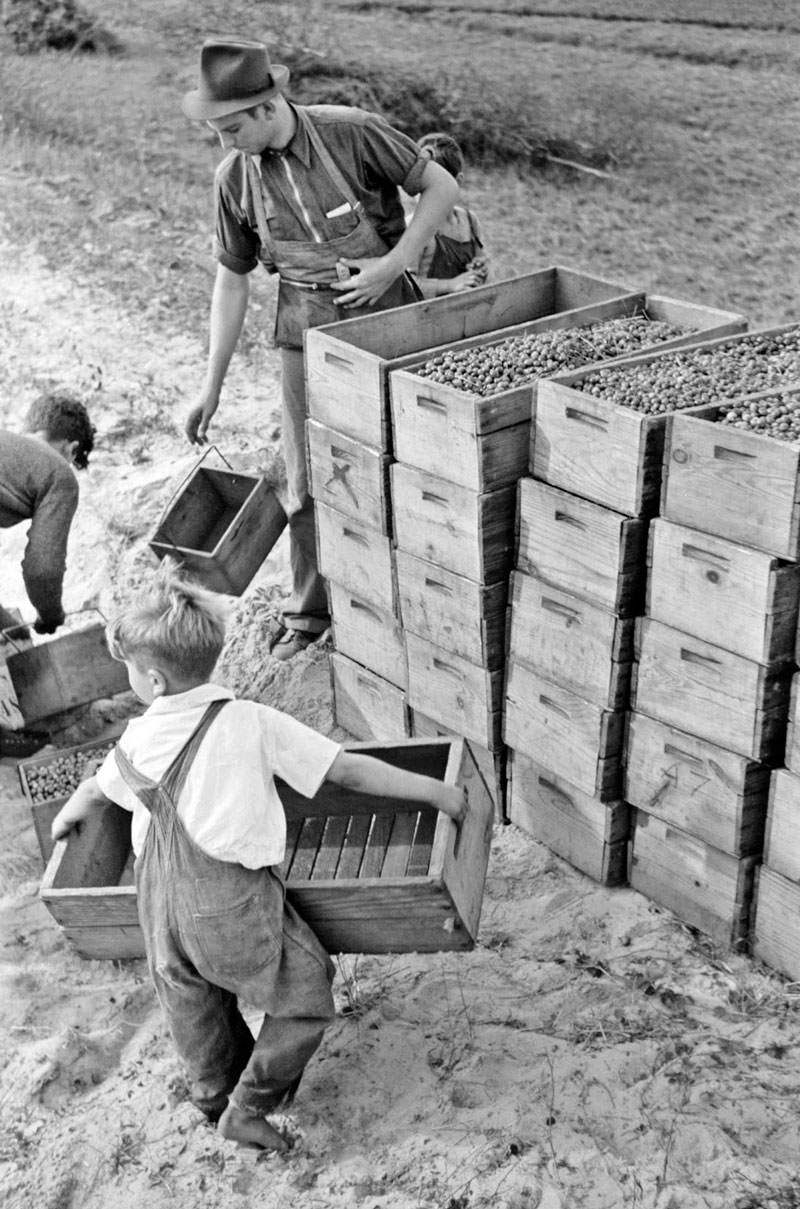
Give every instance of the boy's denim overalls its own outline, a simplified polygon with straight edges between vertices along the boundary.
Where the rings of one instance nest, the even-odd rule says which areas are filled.
[[[209,708],[159,784],[140,775],[117,745],[116,758],[121,775],[152,816],[135,869],[139,915],[145,938],[150,972],[177,1048],[190,1073],[194,1103],[215,1121],[229,1102],[251,1115],[262,1116],[290,1100],[335,1011],[330,986],[335,968],[319,941],[286,900],[283,882],[272,868],[251,869],[207,856],[189,836],[175,809],[189,769],[207,730],[226,701],[216,701]],[[237,1007],[237,997],[266,1015],[255,1042]]]

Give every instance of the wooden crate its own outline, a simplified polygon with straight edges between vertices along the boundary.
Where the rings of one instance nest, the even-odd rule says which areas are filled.
[[[782,876],[765,864],[758,869],[756,882],[753,937],[753,955],[770,967],[786,975],[794,981],[800,981],[800,884]]]
[[[697,837],[715,848],[735,856],[755,855],[762,851],[770,783],[770,768],[701,738],[655,720],[637,711],[629,713],[626,735],[624,771],[624,797],[632,805]]]
[[[407,664],[403,629],[397,618],[383,611],[341,585],[329,580],[327,585],[334,644],[337,651],[374,672],[379,676],[401,689],[407,688]]]
[[[395,554],[402,623],[406,630],[489,670],[499,668],[504,661],[506,609],[508,592],[507,582],[502,580],[488,586],[398,549]]]
[[[97,623],[47,640],[24,649],[18,649],[6,658],[6,666],[19,710],[26,724],[38,722],[80,705],[128,691],[130,686],[125,664],[111,657],[105,639],[105,623]]]
[[[800,448],[793,444],[717,422],[730,409],[724,404],[675,413],[667,419],[661,511],[667,518],[767,552],[781,559],[800,561]],[[757,400],[784,393],[800,393],[799,386],[749,396]]]
[[[309,483],[312,497],[345,515],[356,517],[364,524],[387,536],[391,536],[390,480],[389,473],[390,458],[387,454],[313,420],[307,420]]]
[[[800,884],[800,791],[800,776],[786,769],[778,769],[773,772],[769,792],[769,801],[763,857],[773,872]]]
[[[394,550],[391,539],[376,529],[321,502],[315,502],[317,560],[319,572],[324,578],[338,583],[385,613],[398,616],[398,599]]]
[[[635,659],[631,689],[631,708],[746,757],[774,765],[782,762],[793,665],[784,663],[764,665],[742,657],[648,617],[640,617],[635,624]]]
[[[86,743],[50,751],[19,762],[17,772],[23,794],[29,805],[42,858],[45,865],[52,854],[53,846],[50,833],[52,823],[57,813],[70,797],[81,781],[91,775],[115,744],[126,725],[114,727],[101,737]],[[47,778],[57,778],[57,784],[47,785]],[[64,792],[52,792],[57,786]]]
[[[507,662],[503,730],[503,738],[509,748],[536,761],[586,794],[608,803],[622,798],[622,756],[625,716],[623,711],[610,711],[543,677],[514,658]]]
[[[287,852],[283,866],[289,898],[330,952],[424,952],[472,949],[478,930],[491,837],[493,809],[489,794],[467,745],[460,739],[410,741],[399,745],[350,744],[350,748],[466,789],[469,812],[460,828],[444,814],[418,804],[360,794],[326,783],[311,801],[278,784],[287,817]],[[109,807],[55,848],[41,886],[41,898],[78,951],[89,958],[142,957],[144,948],[137,912],[135,886],[118,884],[130,858],[130,815],[116,807]]]
[[[800,672],[795,672],[792,676],[784,759],[784,763],[791,772],[800,775],[800,718],[798,712],[800,708]]]
[[[511,565],[514,543],[515,487],[510,486],[482,494],[404,464],[394,463],[391,468],[395,539],[399,549],[480,583],[488,584],[507,579]]]
[[[522,753],[512,750],[509,754],[509,817],[511,821],[581,871],[602,884],[617,885],[626,881],[626,858],[630,824],[630,808],[625,801],[605,802],[576,788],[563,778],[552,773]]]
[[[704,933],[720,945],[741,949],[745,947],[748,939],[755,870],[759,862],[758,856],[737,857],[722,852],[698,838],[640,810],[633,810],[632,840],[629,849],[628,879],[631,886],[659,905],[669,910],[684,923]]]
[[[624,618],[537,578],[514,570],[510,578],[508,647],[510,657],[534,669],[546,679],[572,689],[586,699],[613,710],[625,709],[628,703],[633,652],[633,618]]]
[[[531,478],[524,478],[518,485],[516,566],[520,570],[623,617],[630,617],[642,611],[645,595],[647,522],[639,518],[631,518]]]
[[[359,440],[385,450],[391,450],[389,372],[419,359],[419,353],[461,340],[477,338],[529,321],[630,294],[631,288],[561,266],[553,266],[527,274],[491,283],[467,292],[360,317],[347,319],[306,332],[304,338],[309,416],[338,431],[344,431]]]
[[[658,517],[651,522],[649,534],[646,613],[657,620],[762,664],[793,660],[800,598],[800,565],[779,562],[774,556]]]
[[[503,669],[489,670],[407,631],[406,642],[408,661],[408,706],[438,719],[458,733],[493,751],[500,746],[503,684]]]
[[[358,662],[334,650],[331,656],[331,668],[334,721],[354,737],[361,739],[387,740],[407,737],[411,735],[406,692]]]
[[[159,558],[170,555],[208,589],[232,595],[241,595],[271,550],[287,523],[287,517],[275,493],[264,478],[197,465],[170,505],[149,542],[150,547]]]
[[[413,364],[389,374],[395,455],[398,460],[436,474],[442,474],[441,451],[447,449],[446,477],[479,492],[515,481],[528,471],[530,452],[530,425],[536,380],[487,397],[464,391],[420,377],[418,370],[430,359],[430,352]],[[585,327],[595,323],[643,315],[684,327],[687,333],[637,350],[677,348],[717,335],[743,331],[745,324],[743,316],[640,292],[520,325],[478,340],[460,340],[435,351],[459,353],[478,343],[494,345],[511,338],[551,331]],[[593,359],[587,346],[587,362]]]
[[[469,746],[493,799],[495,807],[495,817],[497,821],[508,821],[506,812],[507,764],[507,749],[503,746],[491,751],[473,740],[469,740]],[[414,709],[410,709],[411,733],[414,737],[460,737],[454,729]]]
[[[655,416],[594,396],[582,388],[588,375],[606,367],[618,370],[627,366],[656,366],[659,360],[679,355],[680,350],[661,350],[586,367],[538,382],[532,429],[531,469],[535,476],[630,515],[651,515],[658,511],[668,414],[676,414],[682,408],[657,400],[666,410]],[[787,324],[780,327],[698,342],[697,347],[716,353],[735,346],[739,341],[797,331],[797,324]],[[734,398],[733,393],[720,390],[719,404]],[[794,386],[788,368],[782,371],[787,387]],[[738,533],[722,534],[738,539]],[[673,519],[689,520],[677,514]]]

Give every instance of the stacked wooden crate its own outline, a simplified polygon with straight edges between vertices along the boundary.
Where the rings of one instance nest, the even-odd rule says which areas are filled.
[[[631,809],[623,794],[624,741],[634,650],[634,620],[644,607],[648,518],[658,510],[664,419],[597,402],[573,387],[588,370],[541,380],[537,387],[530,455],[531,475],[519,483],[516,566],[511,581],[503,738],[509,749],[509,818],[595,879],[610,885],[625,880]],[[669,316],[695,332],[670,350],[745,329],[743,317],[675,302]],[[669,356],[666,345],[658,355]]]
[[[457,342],[463,347],[522,324],[559,323],[579,307],[602,316],[607,299],[636,299],[628,288],[558,266],[458,295],[334,324],[307,332],[305,349],[309,415],[308,430],[311,493],[315,500],[319,567],[328,582],[334,642],[332,669],[336,721],[356,737],[386,739],[403,735],[441,733],[418,715],[414,726],[408,703],[409,682],[405,634],[400,615],[398,557],[407,594],[414,571],[408,559],[395,551],[398,508],[390,487],[390,468],[394,459],[389,386],[390,373],[420,360],[425,351]],[[434,614],[439,600],[459,596],[465,578],[495,586],[508,570],[502,559],[485,574],[476,568],[478,545],[472,535],[480,525],[490,546],[493,525],[505,526],[511,489],[487,505],[484,493],[459,488],[454,482],[432,492],[409,466],[410,482],[399,475],[394,485],[402,497],[401,509],[413,507],[414,496],[427,513],[454,505],[462,526],[448,545],[453,549],[462,542],[467,563],[457,562],[448,579],[446,559],[434,584],[421,583],[428,609]],[[500,588],[464,605],[489,619],[504,607]],[[530,392],[519,401],[518,421],[529,424]],[[435,452],[439,467],[450,461],[450,450],[439,446]],[[452,733],[466,733],[458,716]],[[480,728],[478,744],[489,736]]]
[[[759,838],[763,836],[763,863],[755,870],[753,948],[755,955],[793,978],[800,978],[800,864],[796,821],[800,804],[800,730],[798,715],[800,644],[795,640],[800,543],[800,431],[788,417],[800,403],[800,385],[753,394],[739,404],[740,428],[720,423],[729,413],[727,406],[712,406],[672,417],[667,452],[663,513],[680,525],[689,525],[723,535],[716,543],[695,532],[693,545],[732,560],[720,568],[718,556],[707,563],[706,579],[712,592],[720,579],[740,570],[738,599],[729,599],[716,628],[706,627],[714,643],[729,635],[738,654],[756,656],[763,665],[780,658],[780,703],[785,710],[787,678],[791,676],[788,711],[779,721],[766,717],[767,672],[762,672],[762,685],[753,680],[760,706],[757,718],[770,765],[781,764],[781,725],[788,721],[783,767],[769,769],[743,794],[739,814],[714,765],[698,769],[717,797],[730,799],[727,811],[717,819],[744,851],[760,852]],[[742,769],[731,783],[742,784]],[[724,846],[709,833],[708,843]],[[696,811],[691,824],[697,830]]]
[[[712,421],[736,410],[735,393],[765,379],[789,381],[798,370],[795,328],[712,341],[686,353],[653,354],[608,369],[572,375],[556,386],[561,402],[603,421],[608,432],[623,422],[635,434],[640,467],[658,466],[660,458],[646,454],[663,448],[664,478],[661,517],[651,523],[645,616],[636,622],[630,715],[625,754],[625,797],[635,809],[628,867],[630,884],[723,943],[742,943],[746,937],[755,870],[761,849],[769,771],[782,757],[798,600],[797,571],[771,537],[774,490],[768,474],[758,475],[754,451],[739,450],[740,442],[760,439]],[[718,404],[681,411],[697,397],[698,383]],[[646,472],[639,486],[642,495],[657,499]],[[647,410],[636,410],[634,393],[638,391]]]

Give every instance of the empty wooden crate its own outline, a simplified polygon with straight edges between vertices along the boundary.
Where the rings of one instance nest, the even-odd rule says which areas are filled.
[[[149,542],[151,549],[161,558],[170,555],[207,588],[231,595],[241,595],[270,552],[287,523],[286,514],[275,493],[264,478],[198,465],[178,492]]]
[[[78,706],[126,691],[130,687],[125,664],[111,657],[106,643],[104,623],[95,623],[15,652],[7,657],[6,664],[19,709],[26,723],[34,723]]]
[[[326,783],[311,802],[278,783],[287,818],[287,850],[284,865],[288,896],[330,952],[374,953],[471,949],[474,945],[479,923],[492,829],[492,800],[466,743],[460,739],[425,740],[393,745],[355,744],[351,748],[466,790],[469,808],[461,827],[436,810],[411,803],[357,794]],[[115,806],[96,814],[84,829],[56,846],[41,886],[41,898],[78,951],[86,956],[112,958],[142,956],[144,948],[137,912],[135,886],[118,884],[130,862],[130,816]]]

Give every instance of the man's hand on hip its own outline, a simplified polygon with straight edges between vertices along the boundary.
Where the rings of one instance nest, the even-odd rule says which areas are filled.
[[[332,287],[336,294],[336,303],[346,309],[377,303],[403,271],[388,255],[384,257],[357,259],[343,259],[342,263],[350,269],[352,275],[349,280],[342,282],[333,282]]]

